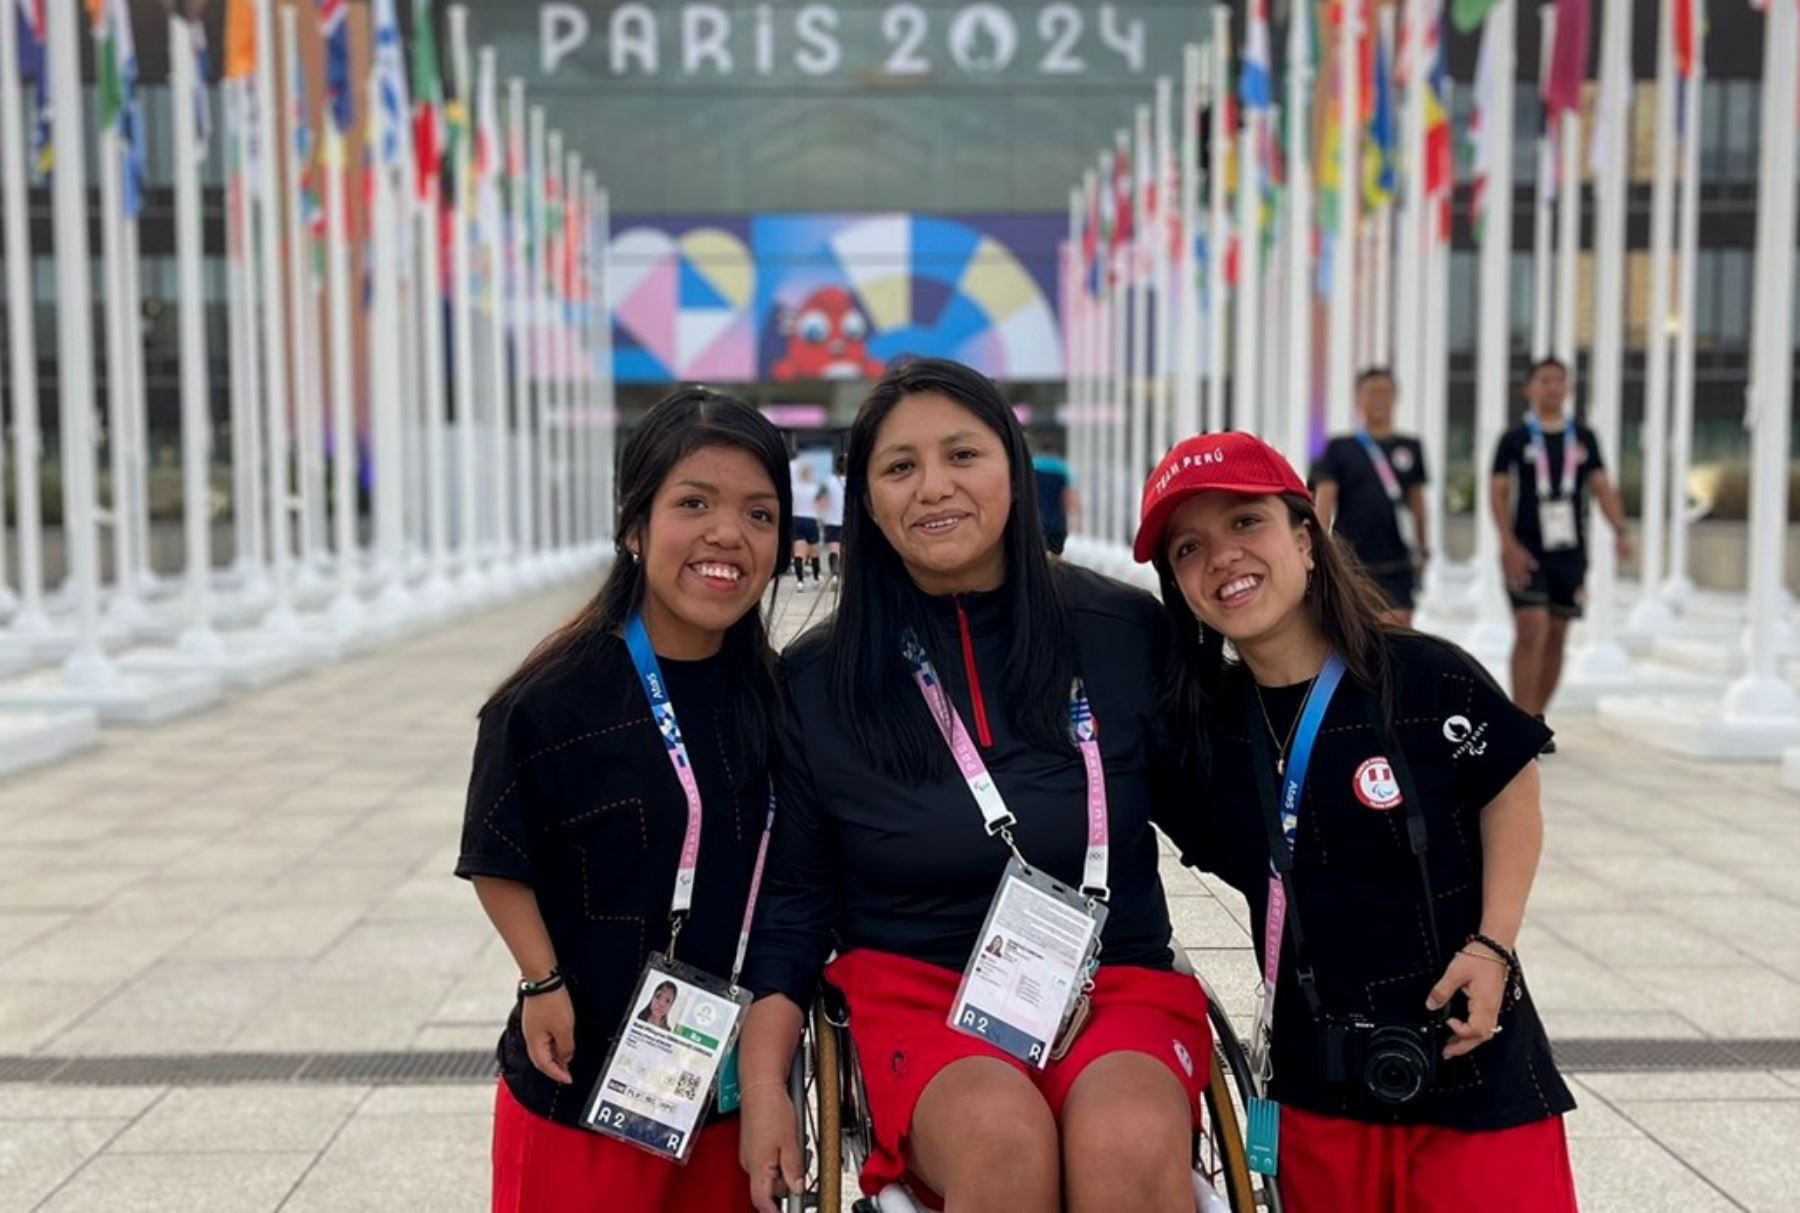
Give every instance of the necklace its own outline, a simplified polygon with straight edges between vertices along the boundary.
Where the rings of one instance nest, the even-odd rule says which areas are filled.
[[[1271,739],[1277,746],[1277,776],[1284,776],[1286,761],[1300,718],[1304,713],[1306,699],[1310,697],[1312,687],[1318,678],[1315,674],[1314,679],[1309,680],[1307,696],[1303,697],[1301,708],[1297,710],[1284,741],[1278,734],[1269,715],[1260,685],[1253,683],[1258,703]]]

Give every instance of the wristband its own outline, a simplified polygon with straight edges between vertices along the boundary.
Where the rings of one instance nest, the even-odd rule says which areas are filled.
[[[1464,944],[1479,944],[1490,950],[1511,970],[1516,971],[1520,967],[1516,953],[1500,944],[1491,937],[1479,931],[1470,933]]]
[[[518,984],[517,991],[520,997],[529,998],[555,991],[564,987],[565,979],[559,969],[553,968],[547,978],[541,981],[534,981],[522,978]]]

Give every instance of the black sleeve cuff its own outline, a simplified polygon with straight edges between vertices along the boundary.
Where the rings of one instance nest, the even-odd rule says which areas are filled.
[[[810,1008],[820,981],[820,969],[796,960],[766,957],[746,965],[743,983],[758,1000],[776,994],[783,995],[804,1011]]]
[[[465,853],[459,857],[453,874],[461,878],[490,877],[510,880],[535,887],[537,883],[535,871],[529,864],[521,860],[488,855]]]

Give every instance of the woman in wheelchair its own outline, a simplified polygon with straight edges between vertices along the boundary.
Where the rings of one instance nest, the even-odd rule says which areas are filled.
[[[1007,402],[992,382],[958,363],[917,360],[888,374],[864,404],[849,436],[842,597],[834,621],[799,639],[786,654],[777,823],[745,977],[756,996],[742,1038],[743,1158],[757,1207],[767,1213],[804,1172],[786,1080],[807,1008],[823,979],[842,993],[863,1071],[875,1141],[860,1181],[871,1196],[896,1183],[956,1213],[1194,1209],[1189,1164],[1210,1047],[1205,996],[1192,978],[1172,972],[1171,935],[1150,815],[1164,796],[1152,776],[1170,769],[1157,695],[1168,654],[1167,623],[1150,596],[1049,559],[1034,502],[1027,442]]]
[[[698,1130],[641,1115],[643,1100],[595,1101],[604,1066],[621,1036],[650,1042],[647,1051],[619,1046],[618,1056],[637,1060],[692,1015],[699,1021],[714,1009],[696,986],[733,970],[766,824],[776,690],[759,603],[791,541],[787,455],[781,434],[747,403],[689,388],[653,406],[622,450],[616,560],[597,597],[538,646],[483,707],[456,873],[469,880],[523,975],[498,1051],[492,1204],[495,1213],[734,1212],[750,1207],[737,1160],[737,1120],[728,1116]],[[637,1092],[667,1079],[705,1090],[693,1068],[672,1075],[639,1066],[623,1082]],[[638,1147],[654,1137],[667,1158]]]
[[[1260,1096],[1248,1112],[1251,1164],[1276,1175],[1289,1213],[1386,1213],[1392,1209],[1552,1213],[1576,1208],[1562,1115],[1573,1107],[1524,984],[1515,947],[1542,842],[1537,757],[1548,731],[1512,705],[1477,663],[1451,644],[1384,624],[1380,593],[1321,526],[1304,485],[1279,452],[1246,433],[1187,439],[1165,458],[1145,487],[1135,558],[1155,563],[1178,638],[1178,716],[1201,779],[1183,817],[1159,819],[1188,861],[1219,874],[1249,900],[1266,983],[1251,1056]]]

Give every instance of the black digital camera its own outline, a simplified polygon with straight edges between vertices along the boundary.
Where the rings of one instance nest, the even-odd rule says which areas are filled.
[[[1357,1083],[1378,1102],[1399,1107],[1412,1101],[1436,1082],[1440,1054],[1447,1032],[1442,1015],[1425,1024],[1378,1023],[1355,1015],[1326,1015],[1321,1026],[1321,1067],[1324,1080],[1335,1085]]]

